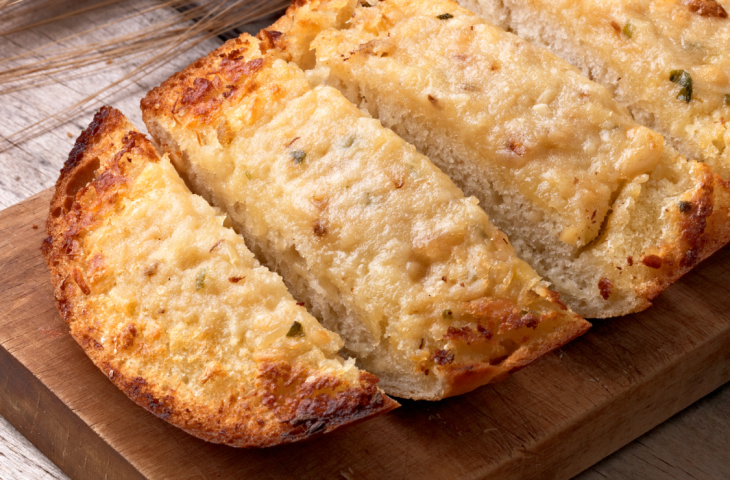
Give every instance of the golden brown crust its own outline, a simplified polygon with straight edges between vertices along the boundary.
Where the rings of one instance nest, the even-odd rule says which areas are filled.
[[[589,330],[592,324],[571,313],[564,313],[573,317],[574,321],[564,321],[554,333],[544,336],[544,342],[533,342],[527,346],[520,347],[512,354],[502,359],[495,359],[491,362],[451,363],[435,367],[445,376],[448,387],[445,391],[444,397],[459,395],[491,382],[500,381],[506,378],[512,373],[553,350],[566,344]],[[548,313],[538,318],[529,313],[519,316],[504,311],[511,306],[491,304],[487,307],[479,305],[474,306],[474,310],[480,310],[485,317],[503,316],[508,315],[514,317],[518,324],[514,326],[518,328],[525,327],[534,328],[540,323],[555,320],[559,314],[555,312]],[[535,318],[525,320],[525,316]],[[503,319],[497,322],[503,324]],[[490,332],[487,328],[483,332]],[[495,360],[502,360],[498,364]],[[491,333],[487,336],[491,338]]]
[[[290,32],[294,24],[294,17],[299,7],[307,3],[306,0],[299,1],[295,0],[287,9],[283,15],[267,28],[261,30],[255,37],[261,42],[262,51],[267,51],[275,48],[285,53],[287,61],[291,61],[291,47],[287,48],[290,37]]]
[[[551,351],[564,345],[587,332],[591,325],[586,321],[580,321],[580,317],[574,315],[578,321],[567,323],[560,330],[560,334],[547,337],[548,341],[538,344],[531,349],[525,348],[519,349],[501,364],[496,366],[486,362],[453,364],[443,369],[449,387],[446,392],[445,397],[459,395],[470,391],[485,384],[503,380],[513,373]]]
[[[661,245],[656,251],[646,252],[640,261],[647,267],[657,271],[650,284],[637,287],[637,294],[647,300],[647,304],[665,289],[698,264],[730,241],[730,183],[725,181],[718,175],[713,173],[712,168],[704,164],[695,163],[694,167],[700,170],[697,176],[697,186],[690,198],[680,200],[671,213],[677,220],[672,223],[677,225],[676,241]]]
[[[356,2],[349,0],[294,0],[283,16],[270,26],[257,34],[257,38],[261,41],[262,52],[274,48],[278,49],[281,57],[287,61],[294,62],[305,70],[314,67],[315,62],[313,53],[310,49],[310,45],[318,33],[329,28],[342,28],[353,12]]]
[[[201,439],[237,447],[263,447],[299,441],[329,432],[341,426],[356,423],[370,416],[390,411],[399,405],[377,389],[378,377],[362,372],[357,386],[338,390],[337,394],[317,393],[325,390],[332,390],[342,385],[342,381],[336,377],[322,374],[283,362],[266,364],[258,372],[255,391],[246,397],[232,396],[217,405],[187,403],[165,393],[141,377],[125,376],[107,360],[101,349],[87,349],[87,353],[117,387],[136,403],[157,416]],[[318,379],[313,382],[304,382],[312,374]],[[296,390],[290,393],[291,386]]]
[[[159,86],[150,91],[140,103],[145,116],[170,116],[179,122],[189,124],[195,122],[206,124],[216,118],[216,113],[228,102],[235,103],[237,99],[260,87],[261,83],[256,80],[257,73],[263,70],[266,63],[272,60],[262,57],[259,47],[259,41],[245,34],[228,41],[217,49],[169,78]]]
[[[587,332],[592,325],[588,322],[584,320],[567,323],[560,329],[560,334],[547,337],[547,341],[539,344],[534,349],[520,349],[510,357],[503,367],[505,373],[514,371],[527,365],[541,356],[564,345]],[[577,320],[581,318],[576,314],[573,314]]]
[[[52,201],[47,226],[48,238],[44,241],[43,252],[52,275],[58,310],[71,328],[71,333],[95,364],[131,399],[157,416],[204,440],[240,447],[261,447],[302,440],[395,408],[399,405],[377,389],[377,377],[362,372],[355,385],[330,374],[315,371],[303,365],[271,360],[259,362],[255,380],[256,388],[246,396],[232,391],[229,398],[219,403],[202,400],[191,402],[170,394],[152,379],[131,374],[114,350],[99,342],[98,331],[103,318],[94,318],[93,309],[86,298],[91,292],[89,280],[101,259],[84,260],[84,237],[113,213],[119,199],[123,197],[146,162],[156,162],[160,160],[151,144],[116,110],[105,106],[97,113],[89,127],[81,134],[61,172]],[[137,329],[130,323],[117,343],[120,351],[125,351],[133,344]]]

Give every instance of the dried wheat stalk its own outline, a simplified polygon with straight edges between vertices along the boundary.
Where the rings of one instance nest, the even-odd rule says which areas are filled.
[[[106,24],[80,30],[68,36],[21,54],[0,59],[0,96],[25,89],[40,88],[51,83],[77,78],[97,73],[112,63],[116,66],[141,62],[122,77],[98,89],[80,101],[39,121],[7,137],[0,145],[1,152],[41,135],[98,106],[110,97],[204,40],[224,34],[239,26],[252,22],[285,8],[289,0],[201,0],[193,4],[188,0],[142,0],[143,7],[135,13]],[[124,0],[106,0],[78,7],[78,2],[67,0],[0,0],[0,37],[31,31],[51,23],[82,16],[96,9],[108,8]],[[125,21],[161,8],[176,8],[180,14],[126,34],[75,47],[60,47],[70,40],[93,32],[114,23]],[[38,19],[39,13],[61,11],[46,18]]]

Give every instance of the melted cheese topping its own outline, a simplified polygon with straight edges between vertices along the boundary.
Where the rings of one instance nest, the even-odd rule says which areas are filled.
[[[474,198],[467,198],[443,173],[410,145],[361,112],[332,87],[310,89],[303,71],[278,59],[258,77],[260,89],[220,112],[217,121],[183,129],[171,121],[167,124],[199,179],[233,218],[245,225],[244,231],[294,270],[327,294],[328,298],[340,302],[361,322],[371,337],[369,351],[381,342],[416,369],[438,349],[448,348],[458,362],[503,357],[510,352],[503,342],[509,338],[522,345],[545,335],[565,321],[582,321],[568,312],[557,314],[558,306],[545,299],[548,293],[538,276],[527,264],[516,257],[504,234],[493,226]],[[552,321],[544,321],[537,329],[505,326],[500,332],[499,314],[488,338],[473,346],[448,335],[450,325],[469,326],[476,333],[477,326],[465,301],[508,299],[500,304],[541,315],[553,312]],[[226,138],[216,135],[216,125],[225,125]]]
[[[598,80],[610,82],[621,100],[642,113],[663,132],[689,144],[689,153],[713,164],[715,170],[727,179],[730,175],[730,128],[726,123],[730,118],[730,17],[730,3],[726,0],[530,0],[521,2],[519,7],[535,11],[554,28],[570,39],[581,39],[579,48],[598,58],[611,72]],[[692,99],[679,98],[682,85],[669,79],[673,70],[685,70],[692,79]]]
[[[319,63],[330,68],[332,75],[346,82],[359,84],[362,91],[374,93],[382,102],[408,111],[429,129],[442,132],[480,169],[510,188],[514,188],[561,226],[560,240],[581,247],[595,238],[611,205],[612,197],[624,182],[651,171],[659,161],[664,146],[661,136],[635,123],[613,100],[608,91],[585,78],[577,70],[553,55],[489,24],[450,1],[389,0],[368,8],[357,7],[348,30],[323,32],[313,44]]]
[[[165,157],[159,164],[149,163],[135,180],[130,192],[119,203],[116,213],[85,237],[84,246],[92,293],[86,298],[97,317],[105,320],[98,325],[101,344],[111,349],[126,366],[128,374],[160,380],[162,388],[174,390],[183,382],[193,394],[226,395],[233,391],[250,392],[254,387],[258,363],[270,360],[296,362],[355,381],[358,373],[351,361],[345,365],[336,352],[343,346],[339,336],[325,329],[291,297],[279,276],[258,264],[239,236],[223,225],[224,219],[200,197],[190,193]],[[301,324],[303,336],[287,336],[295,321]],[[137,355],[125,353],[133,344]]]

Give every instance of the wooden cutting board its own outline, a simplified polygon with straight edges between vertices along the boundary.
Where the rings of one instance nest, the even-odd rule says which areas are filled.
[[[596,322],[591,332],[558,351],[544,357],[502,383],[481,388],[469,394],[438,402],[404,401],[402,407],[386,415],[301,444],[258,450],[241,450],[205,443],[167,424],[125,398],[87,358],[55,311],[49,276],[39,250],[51,191],[45,191],[0,213],[0,413],[74,479],[124,478],[179,479],[241,478],[246,479],[310,478],[355,479],[568,479],[676,413],[730,379],[730,247],[720,251],[663,294],[647,312],[609,321]]]

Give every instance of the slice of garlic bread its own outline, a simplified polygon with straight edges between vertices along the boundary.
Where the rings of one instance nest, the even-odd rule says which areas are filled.
[[[492,221],[509,236],[519,255],[555,286],[574,310],[586,317],[611,317],[645,309],[659,292],[730,238],[726,204],[717,204],[718,192],[728,187],[703,166],[687,161],[664,143],[662,136],[636,123],[605,88],[584,77],[579,71],[554,55],[488,23],[449,0],[388,0],[357,5],[346,24],[331,23],[332,28],[319,34],[312,45],[319,67],[309,76],[339,88],[345,96],[412,143],[455,181],[468,194],[477,196]],[[294,7],[271,29],[295,25],[319,28],[321,23],[308,22],[311,10],[339,8],[352,12],[352,2],[342,7],[339,2],[314,2],[306,8]],[[273,34],[284,49],[291,43],[289,29]],[[715,215],[711,222],[717,229],[705,229],[708,217]]]
[[[136,403],[183,430],[205,440],[240,447],[258,447],[298,441],[398,406],[377,388],[377,378],[337,355],[342,343],[339,336],[325,329],[291,297],[280,277],[259,264],[236,233],[223,225],[225,217],[187,188],[166,157],[160,158],[151,144],[117,111],[105,106],[78,139],[58,180],[47,226],[49,236],[43,248],[52,276],[58,309],[70,326],[72,335],[101,370]]]
[[[281,273],[290,288],[326,326],[343,335],[346,353],[357,358],[358,365],[379,376],[384,391],[405,398],[436,399],[462,393],[493,380],[586,332],[589,324],[565,308],[529,266],[517,258],[505,235],[493,226],[474,198],[467,197],[421,153],[358,109],[332,87],[311,88],[303,70],[281,58],[283,54],[268,41],[244,35],[202,58],[149,93],[141,104],[148,129],[195,188],[230,215],[237,229],[262,262]]]
[[[664,134],[669,142],[683,154],[710,164],[726,181],[730,179],[730,85],[730,0],[618,0],[461,0],[464,6],[528,40],[548,48],[612,91],[620,103],[628,107],[638,121]]]

